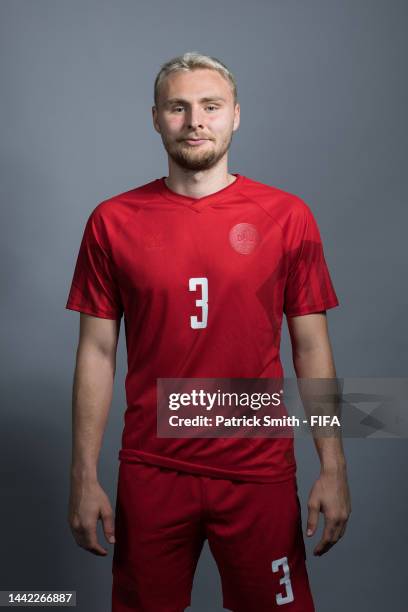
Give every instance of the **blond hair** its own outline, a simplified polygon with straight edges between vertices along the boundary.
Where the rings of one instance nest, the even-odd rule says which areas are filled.
[[[237,84],[234,76],[224,63],[216,58],[195,52],[187,52],[182,55],[173,58],[162,65],[159,72],[156,77],[154,84],[154,102],[157,108],[160,87],[163,81],[170,73],[182,70],[185,71],[191,71],[197,69],[211,69],[220,73],[229,83],[233,93],[234,105],[237,103]]]

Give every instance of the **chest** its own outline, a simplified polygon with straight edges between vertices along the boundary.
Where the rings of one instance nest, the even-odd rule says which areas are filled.
[[[227,291],[239,291],[245,288],[257,288],[273,275],[281,278],[285,273],[285,260],[281,228],[261,211],[232,209],[223,211],[211,209],[198,213],[189,209],[185,210],[146,210],[129,220],[121,230],[120,240],[115,244],[114,255],[122,289],[137,289],[139,293],[148,292],[170,293],[186,287],[193,278],[207,278],[213,287]]]

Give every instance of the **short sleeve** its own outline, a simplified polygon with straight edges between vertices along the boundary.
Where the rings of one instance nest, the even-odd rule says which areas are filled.
[[[292,216],[286,232],[288,247],[288,272],[285,286],[284,303],[284,311],[287,317],[309,314],[332,308],[339,305],[339,301],[335,292],[323,251],[323,246],[318,226],[312,213],[307,204],[303,203]]]
[[[103,318],[112,319],[120,319],[123,312],[114,264],[106,246],[102,242],[102,222],[96,208],[88,218],[84,231],[75,267],[66,307],[68,309]]]

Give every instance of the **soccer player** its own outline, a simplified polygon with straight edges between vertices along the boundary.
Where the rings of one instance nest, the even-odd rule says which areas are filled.
[[[77,544],[98,556],[108,552],[97,540],[97,523],[100,518],[107,541],[114,544],[112,599],[112,612],[180,612],[189,606],[195,567],[206,538],[221,575],[224,607],[235,612],[261,612],[279,609],[295,612],[310,612],[315,610],[308,579],[292,437],[170,438],[157,436],[157,378],[282,378],[283,374],[279,353],[282,320],[285,313],[290,334],[295,371],[298,378],[335,378],[335,373],[325,311],[339,305],[324,257],[319,230],[310,208],[299,196],[228,171],[228,150],[241,118],[235,79],[228,68],[216,58],[189,52],[164,64],[155,79],[153,122],[168,155],[168,175],[100,202],[87,219],[66,307],[80,312],[80,330],[73,389],[73,438],[69,523]],[[320,512],[324,513],[324,530],[313,554],[322,555],[343,536],[351,509],[344,452],[340,438],[314,438],[322,468],[308,498],[308,535],[316,532]],[[123,314],[128,362],[125,411],[115,513],[97,478],[97,463],[112,395],[118,335]]]

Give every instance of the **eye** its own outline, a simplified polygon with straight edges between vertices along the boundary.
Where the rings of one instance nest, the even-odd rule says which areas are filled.
[[[183,106],[176,106],[172,108],[172,112],[179,113],[179,111],[185,110]]]
[[[217,109],[217,106],[212,104],[208,105],[207,107],[205,107],[211,111],[213,111]]]

